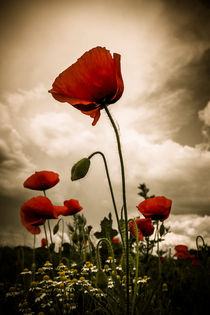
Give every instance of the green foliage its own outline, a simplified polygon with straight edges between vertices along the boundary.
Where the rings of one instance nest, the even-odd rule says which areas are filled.
[[[106,217],[102,220],[100,224],[101,228],[101,232],[95,232],[94,235],[97,239],[106,238],[110,239],[111,241],[118,233],[118,231],[112,228],[112,224],[113,222],[111,213],[109,213],[108,218]]]
[[[156,196],[154,195],[152,195],[148,196],[149,189],[146,185],[145,183],[141,184],[138,186],[138,189],[140,189],[140,192],[137,194],[143,197],[144,199],[153,198]]]

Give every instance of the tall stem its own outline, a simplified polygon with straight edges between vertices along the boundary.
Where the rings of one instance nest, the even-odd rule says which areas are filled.
[[[160,237],[159,232],[159,220],[157,220],[156,230],[157,232],[157,246],[158,262],[158,267],[159,279],[161,276],[161,262],[160,257],[159,242]]]
[[[118,227],[120,233],[123,246],[124,246],[124,240],[123,238],[121,229],[119,219],[118,213],[114,196],[113,190],[109,173],[106,159],[103,153],[99,151],[97,151],[93,153],[87,158],[90,159],[94,156],[94,155],[99,154],[102,156],[104,163],[106,173],[108,182],[111,195],[112,200],[115,213],[117,221]]]
[[[62,232],[61,241],[61,245],[59,249],[59,262],[61,262],[62,254],[63,243],[64,235],[64,221],[65,220],[61,219],[58,221],[62,221]]]
[[[35,229],[33,241],[33,253],[32,268],[32,281],[34,281],[35,275],[35,270],[36,266],[35,261],[35,248],[36,234],[36,226]]]
[[[45,223],[44,224],[43,227],[44,225],[44,230],[46,241],[48,251],[49,255],[49,259],[52,264],[52,258],[50,248],[49,246],[47,233]]]
[[[116,125],[110,113],[106,104],[105,103],[104,108],[109,118],[115,133],[117,142],[119,158],[120,160],[121,169],[122,185],[123,206],[124,208],[125,225],[126,239],[126,282],[127,310],[127,314],[129,314],[129,260],[128,241],[128,222],[127,209],[126,194],[125,177],[124,164],[122,155],[120,139]]]
[[[48,222],[48,229],[49,229],[49,233],[50,233],[50,241],[51,241],[51,244],[53,244],[53,240],[52,240],[52,232],[51,232],[50,222],[48,218],[47,221]],[[52,246],[52,245],[51,246]]]

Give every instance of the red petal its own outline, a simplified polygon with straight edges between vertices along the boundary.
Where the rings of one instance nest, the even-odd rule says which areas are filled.
[[[50,171],[38,171],[40,172],[36,172],[29,177],[24,183],[24,187],[27,188],[34,190],[46,190],[56,185],[59,181],[59,176],[57,173]]]
[[[104,103],[109,104],[116,102],[122,95],[124,88],[120,66],[120,55],[115,53],[113,58],[109,51],[101,47],[96,47],[87,52],[72,65],[60,74],[54,81],[52,89],[49,91],[55,99],[61,102],[67,102],[83,112],[85,114],[89,115],[94,118],[93,125],[96,124],[100,116],[100,109],[97,108]],[[92,114],[90,111],[97,110]]]
[[[54,206],[54,208],[56,212],[57,216],[61,215],[65,216],[69,214],[65,214],[68,213],[68,208],[65,206]]]

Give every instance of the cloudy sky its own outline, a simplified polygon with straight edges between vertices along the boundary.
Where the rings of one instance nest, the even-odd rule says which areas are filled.
[[[113,210],[102,161],[98,155],[93,158],[88,176],[81,181],[70,182],[70,167],[80,159],[88,156],[95,151],[100,150],[106,155],[114,188],[118,209],[122,207],[120,169],[115,138],[105,111],[95,127],[91,125],[92,119],[65,103],[56,102],[48,92],[56,76],[73,63],[86,51],[97,46],[105,47],[111,51],[121,54],[121,65],[125,89],[122,98],[110,108],[113,116],[119,127],[126,171],[128,210],[129,217],[139,216],[136,206],[143,200],[137,195],[139,183],[146,183],[152,194],[165,196],[173,200],[171,215],[164,223],[172,229],[165,242],[168,246],[181,243],[195,248],[195,237],[200,234],[210,244],[210,32],[210,5],[208,1],[184,0],[128,1],[124,0],[88,1],[77,0],[13,1],[9,0],[0,5],[1,42],[0,141],[0,195],[1,209],[0,232],[1,244],[32,244],[32,235],[21,226],[19,212],[21,205],[30,198],[41,194],[23,188],[23,181],[35,171],[51,170],[60,174],[60,183],[46,193],[55,205],[62,205],[64,200],[72,198],[79,200],[89,224],[93,225],[96,231],[101,219]]]

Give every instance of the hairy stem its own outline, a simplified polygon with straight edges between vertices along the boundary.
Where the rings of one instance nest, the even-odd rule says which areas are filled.
[[[117,221],[118,227],[120,233],[123,246],[124,246],[124,242],[121,229],[120,226],[118,213],[115,200],[112,186],[110,177],[108,168],[107,163],[105,156],[102,152],[98,151],[97,151],[93,153],[87,158],[90,159],[91,159],[94,155],[99,154],[102,156],[104,163],[106,173],[108,182],[111,195],[112,200],[115,213]]]
[[[127,314],[129,314],[129,257],[128,238],[128,224],[127,208],[126,195],[125,176],[124,165],[121,147],[120,139],[118,131],[115,123],[110,113],[106,104],[105,103],[104,108],[109,118],[115,133],[117,142],[119,158],[120,160],[121,169],[122,185],[123,207],[124,209],[125,229],[126,239],[126,290],[127,304]]]

